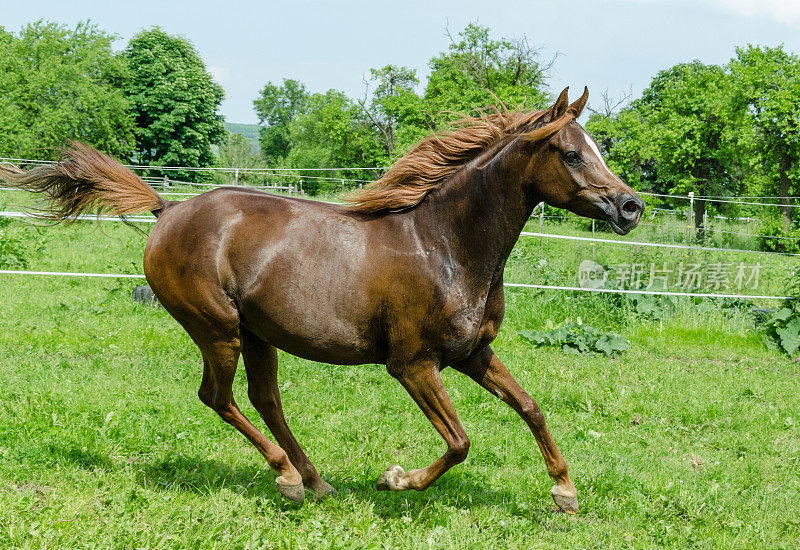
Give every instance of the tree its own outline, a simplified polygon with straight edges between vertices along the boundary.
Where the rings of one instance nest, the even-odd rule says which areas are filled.
[[[535,107],[546,104],[545,74],[550,65],[540,63],[538,53],[525,40],[492,39],[488,28],[473,24],[466,27],[448,49],[430,61],[431,75],[423,96],[417,93],[418,80],[414,71],[406,67],[390,65],[371,70],[363,99],[353,102],[339,91],[331,90],[323,94],[308,94],[301,83],[286,79],[281,86],[269,82],[253,103],[263,127],[260,142],[263,156],[271,163],[289,167],[323,167],[386,166],[422,138],[434,131],[446,127],[460,113],[467,113],[502,102],[510,108],[521,106]],[[336,170],[315,177],[346,178],[352,176],[359,179],[379,176],[378,171],[370,173]],[[307,178],[303,186],[310,192],[332,188],[324,180]]]
[[[324,93],[313,94],[307,97],[307,106],[305,112],[296,116],[289,127],[289,138],[293,146],[283,163],[286,167],[309,168],[340,168],[369,166],[379,146],[370,130],[361,123],[360,110],[343,92],[331,89]],[[341,170],[315,172],[314,176],[306,179],[303,184],[304,190],[312,194],[339,188],[340,184],[339,178],[365,178],[364,172]]]
[[[613,172],[629,185],[638,189],[654,189],[658,186],[654,155],[649,138],[646,137],[647,127],[641,113],[635,109],[626,108],[616,112],[605,108],[593,112],[585,124],[585,128],[598,142],[606,160]]]
[[[259,159],[253,152],[249,141],[242,134],[227,132],[225,141],[219,146],[218,161],[219,165],[226,168],[232,168],[234,172],[225,174],[225,183],[237,185],[255,179],[245,172],[238,173],[237,170],[242,170],[257,167]]]
[[[124,88],[126,96],[133,106],[136,118],[137,160],[142,163],[171,166],[211,166],[215,161],[210,145],[220,143],[225,137],[222,116],[217,113],[224,95],[222,87],[213,80],[199,54],[190,42],[183,37],[169,35],[157,26],[137,33],[123,52],[133,76]],[[195,173],[177,173],[178,177],[193,179]]]
[[[114,38],[87,22],[79,23],[74,29],[41,20],[23,27],[18,36],[0,29],[0,150],[3,155],[17,157],[52,157],[68,138],[86,142],[109,154],[127,157],[133,149],[134,141],[133,129],[134,123],[129,104],[119,89],[129,77],[125,62],[111,51],[111,42]]]
[[[725,139],[728,120],[726,102],[729,96],[730,82],[722,67],[695,62],[679,64],[658,73],[636,103],[646,119],[649,131],[645,133],[653,146],[657,172],[667,194],[686,194],[691,191],[699,195],[737,194],[740,183],[729,170],[731,153]],[[705,236],[704,220],[707,202],[702,200],[694,200],[694,218],[698,239]]]
[[[489,28],[471,22],[458,34],[459,41],[452,37],[448,51],[440,53],[429,62],[431,72],[424,96],[426,111],[436,126],[452,118],[452,112],[466,113],[491,105],[498,105],[498,99],[510,108],[519,106],[542,107],[548,103],[550,97],[546,91],[546,74],[552,63],[541,63],[538,50],[530,46],[526,37],[513,40],[504,38],[499,40],[491,39]]]
[[[735,83],[733,96],[736,109],[752,127],[759,138],[755,142],[755,152],[759,155],[766,174],[771,175],[771,187],[779,195],[782,208],[784,230],[788,232],[792,225],[792,209],[789,205],[789,197],[793,189],[797,193],[800,180],[800,57],[786,52],[780,47],[772,48],[751,45],[745,48],[737,48],[735,58],[730,62],[729,67]]]
[[[376,132],[385,152],[381,158],[376,158],[376,164],[387,164],[431,132],[444,128],[456,118],[493,105],[499,107],[501,103],[508,107],[541,107],[548,103],[549,98],[545,89],[546,73],[551,63],[541,63],[537,50],[531,47],[525,37],[513,40],[491,38],[489,28],[473,23],[460,32],[457,39],[451,36],[449,49],[432,58],[429,63],[431,73],[422,97],[414,91],[418,81],[413,70],[392,65],[372,70],[364,99],[359,101],[363,111],[365,124]],[[369,83],[375,83],[375,90],[369,100]]]
[[[431,128],[426,125],[422,107],[422,101],[414,89],[419,82],[413,69],[391,65],[387,65],[379,69],[370,69],[371,77],[366,83],[365,97],[359,101],[367,126],[371,126],[376,132],[377,138],[382,145],[385,155],[375,159],[377,165],[383,165],[390,162],[395,152],[397,142],[408,144],[416,142],[430,132]],[[368,100],[370,83],[376,83],[370,100]]]
[[[741,185],[741,177],[731,169],[736,152],[729,139],[731,121],[729,105],[730,81],[723,68],[695,62],[679,64],[659,72],[637,100],[614,116],[606,118],[595,113],[587,124],[587,129],[595,134],[609,153],[611,166],[620,170],[623,177],[630,176],[633,184],[648,182],[651,190],[668,194],[686,194],[691,191],[699,195],[714,195],[735,194]],[[704,220],[707,202],[697,199],[694,203],[694,216],[698,239],[705,236]]]
[[[293,79],[284,79],[282,87],[268,82],[254,101],[255,110],[262,127],[260,131],[260,143],[262,154],[268,163],[276,164],[288,155],[292,147],[289,127],[294,118],[306,109],[308,97],[304,84]]]

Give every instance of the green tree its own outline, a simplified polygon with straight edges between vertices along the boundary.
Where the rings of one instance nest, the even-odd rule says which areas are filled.
[[[289,137],[293,146],[284,161],[284,166],[302,168],[340,168],[369,166],[379,146],[372,131],[363,124],[359,107],[342,92],[335,90],[328,90],[325,94],[319,93],[308,96],[306,110],[296,116],[289,127]],[[340,178],[364,178],[365,174],[360,171],[340,170],[316,172],[312,177],[306,177],[303,183],[304,190],[312,194],[322,191],[330,191],[341,188]]]
[[[800,57],[784,51],[782,47],[773,48],[751,45],[745,48],[737,48],[735,57],[729,65],[734,81],[734,106],[754,130],[758,138],[755,142],[754,150],[759,157],[770,184],[769,188],[779,196],[782,207],[784,231],[791,230],[793,209],[789,205],[788,196],[799,191],[800,173]]]
[[[293,146],[290,140],[290,125],[297,115],[305,111],[308,101],[308,94],[303,83],[291,79],[284,79],[281,87],[270,82],[266,84],[254,102],[255,111],[262,126],[260,133],[260,143],[262,154],[269,164],[277,164],[288,155]]]
[[[731,146],[730,79],[722,67],[695,62],[679,64],[659,72],[643,92],[642,97],[613,117],[592,116],[586,128],[597,135],[604,147],[608,149],[612,168],[622,168],[622,176],[633,176],[631,183],[649,182],[651,190],[668,194],[732,195],[738,192],[742,184],[741,174],[734,170],[736,150]],[[698,239],[705,235],[704,223],[707,201],[694,200],[694,216]]]
[[[0,138],[0,154],[16,157],[52,157],[68,138],[86,142],[112,155],[128,157],[134,146],[134,123],[129,104],[119,89],[129,77],[124,61],[112,52],[111,43],[114,38],[87,22],[79,23],[74,29],[41,20],[24,27],[17,36],[0,28]]]
[[[376,166],[389,164],[394,156],[397,143],[406,144],[414,143],[429,133],[432,128],[425,119],[422,100],[414,90],[419,82],[413,69],[391,65],[387,65],[379,69],[370,69],[371,77],[366,83],[367,87],[364,98],[359,101],[366,126],[371,127],[375,132],[377,140],[383,148],[383,154],[374,159]],[[368,100],[370,83],[376,86]]]
[[[728,169],[731,165],[731,151],[726,140],[728,121],[727,101],[730,93],[729,81],[723,67],[695,62],[679,64],[658,73],[635,106],[643,113],[649,131],[644,134],[651,142],[659,178],[667,194],[686,194],[691,191],[698,195],[732,195],[738,193],[741,181]],[[704,220],[707,202],[702,200],[694,200],[694,219],[699,239],[704,237]]]
[[[526,38],[493,40],[489,27],[469,23],[457,38],[452,37],[449,49],[432,58],[429,63],[431,73],[422,97],[415,92],[418,81],[414,71],[405,67],[390,65],[371,70],[371,77],[367,85],[374,84],[374,92],[359,102],[362,108],[364,123],[374,131],[385,153],[375,158],[375,165],[387,164],[431,132],[445,127],[456,117],[493,105],[500,107],[500,102],[509,108],[520,107],[541,107],[548,103],[549,98],[545,88],[547,71],[550,65],[541,61],[538,51],[530,46]]]
[[[133,106],[136,118],[137,160],[142,163],[171,166],[211,166],[215,159],[210,146],[224,141],[225,131],[218,110],[224,95],[223,90],[212,78],[199,54],[190,42],[183,37],[169,35],[157,26],[135,34],[123,52],[133,76],[124,88],[125,94]],[[195,173],[179,173],[178,177],[193,179]]]
[[[498,104],[498,99],[510,108],[523,105],[529,107],[544,107],[548,102],[549,96],[546,90],[546,75],[551,63],[543,63],[537,50],[530,45],[526,37],[513,40],[504,38],[499,40],[491,38],[489,28],[471,22],[458,35],[459,39],[452,38],[448,51],[440,53],[429,62],[431,72],[424,96],[427,114],[436,126],[452,118],[452,112],[467,113],[486,106]]]
[[[604,92],[601,96],[602,105],[598,108],[588,107],[591,114],[585,125],[586,130],[597,140],[609,166],[623,181],[637,189],[653,189],[657,187],[654,153],[649,140],[645,135],[647,127],[640,112],[632,108],[619,108],[630,98],[629,94],[617,99]]]
[[[355,103],[339,91],[331,90],[323,94],[308,94],[301,83],[284,79],[282,87],[269,82],[253,103],[263,127],[261,134],[262,155],[272,164],[302,168],[317,167],[386,166],[423,137],[445,126],[460,114],[502,102],[510,108],[522,105],[530,107],[545,105],[548,98],[545,88],[545,74],[549,65],[540,63],[538,53],[526,40],[492,40],[488,28],[471,23],[462,31],[447,51],[429,61],[432,72],[423,96],[415,92],[419,81],[414,71],[406,67],[390,65],[371,70],[364,98]],[[303,187],[310,193],[339,187],[341,183],[307,177]],[[337,170],[317,177],[366,179],[379,176],[378,171],[371,173]]]
[[[244,183],[255,183],[255,180],[259,178],[245,172],[242,170],[258,167],[260,160],[257,155],[253,153],[249,140],[239,133],[234,133],[228,132],[224,141],[219,147],[218,158],[218,163],[221,167],[233,169],[233,172],[226,173],[223,178],[225,184],[232,185],[238,185]]]

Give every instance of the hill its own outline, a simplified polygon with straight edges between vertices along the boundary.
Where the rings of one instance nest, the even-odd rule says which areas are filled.
[[[253,152],[256,153],[260,151],[259,140],[259,132],[260,126],[257,124],[250,124],[238,123],[224,122],[225,129],[230,132],[236,134],[241,134],[250,142]]]

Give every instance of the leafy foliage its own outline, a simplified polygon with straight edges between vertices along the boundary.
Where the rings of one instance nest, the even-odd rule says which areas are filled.
[[[125,94],[133,106],[136,118],[137,160],[143,163],[172,166],[211,166],[215,160],[210,146],[224,141],[225,135],[221,114],[216,114],[224,95],[221,86],[213,80],[199,54],[188,40],[179,36],[171,36],[157,26],[137,33],[130,41],[124,53],[133,77],[124,87]],[[194,179],[194,173],[176,173],[179,178]]]
[[[246,137],[239,133],[226,132],[226,137],[223,143],[219,147],[218,156],[218,164],[223,167],[237,170],[241,170],[258,167],[261,160],[258,155],[253,153],[250,142]],[[235,185],[245,183],[255,183],[256,176],[245,172],[239,173],[234,172],[232,173],[219,174],[220,178],[224,178],[224,184]]]
[[[725,66],[705,65],[697,61],[679,64],[658,73],[640,98],[618,112],[595,112],[586,124],[587,130],[594,135],[608,156],[608,163],[624,180],[638,188],[668,194],[685,194],[691,190],[698,195],[735,196],[744,192],[779,196],[782,232],[773,225],[767,228],[770,236],[791,237],[795,223],[788,197],[797,195],[800,178],[800,57],[777,47],[748,46],[736,49],[736,56]],[[696,200],[694,215],[699,237],[704,237],[703,218],[707,208],[734,216],[736,206]],[[761,239],[762,249],[775,250],[792,247],[788,240]],[[772,218],[774,213],[759,209],[759,216]]]
[[[376,142],[383,147],[383,151],[377,150],[375,155],[375,162],[379,165],[391,164],[396,150],[404,151],[433,130],[435,125],[425,111],[422,98],[413,90],[419,82],[413,69],[391,65],[387,65],[379,69],[371,69],[371,77],[367,84],[367,92],[364,99],[359,100],[366,126],[375,134]],[[375,85],[371,100],[367,99],[370,83]]]
[[[527,40],[492,39],[488,28],[471,23],[452,42],[449,49],[430,60],[431,73],[423,94],[416,91],[419,81],[414,70],[402,66],[388,65],[370,71],[364,98],[354,101],[338,90],[309,95],[302,83],[287,79],[280,86],[269,82],[254,103],[262,128],[260,140],[262,155],[269,164],[285,167],[313,167],[386,166],[431,132],[445,128],[455,117],[492,105],[537,107],[546,104],[545,77],[549,64],[539,62],[538,51],[529,46]],[[311,194],[336,188],[341,184],[335,178],[357,178],[378,177],[380,170],[370,173],[339,170],[318,174],[319,180],[304,180],[304,189]]]
[[[378,145],[374,137],[359,120],[359,108],[344,93],[334,90],[329,90],[323,94],[313,94],[307,97],[307,106],[305,112],[296,116],[289,128],[289,138],[293,146],[282,164],[287,167],[308,168],[347,167],[359,167],[372,165],[375,157],[374,152]],[[306,178],[303,183],[304,190],[312,194],[337,188],[341,185],[339,180],[322,178],[364,178],[364,173],[359,171],[335,170],[335,171],[315,173],[314,178]]]
[[[568,322],[557,328],[547,331],[521,331],[519,335],[538,346],[559,346],[567,353],[583,354],[592,352],[605,354],[607,356],[611,356],[627,350],[629,346],[627,339],[620,335],[612,333],[605,333],[593,327],[583,324],[579,319],[575,322]]]
[[[542,107],[550,99],[545,88],[548,64],[540,61],[538,51],[529,45],[526,37],[515,40],[490,38],[490,28],[471,22],[458,35],[458,40],[452,37],[448,50],[433,58],[429,63],[431,71],[424,97],[427,112],[437,121],[436,127],[450,119],[455,113],[466,113],[478,108],[498,104],[498,99],[510,107],[524,105],[530,107]]]
[[[678,299],[672,296],[667,296],[644,294],[627,294],[626,299],[631,306],[634,313],[640,316],[656,320],[663,319],[675,311],[675,306]]]
[[[23,269],[27,269],[29,264],[27,258],[27,246],[21,239],[7,235],[0,228],[0,268],[6,269],[10,268]]]
[[[736,49],[737,56],[728,64],[735,83],[733,98],[736,108],[740,111],[748,126],[752,128],[758,137],[754,142],[754,149],[766,173],[770,175],[770,188],[782,197],[781,203],[788,205],[788,196],[797,192],[800,179],[800,57],[784,51],[782,47],[771,48],[767,47],[750,46]],[[789,230],[792,223],[792,208],[787,206],[782,209],[785,231]]]
[[[613,151],[611,161],[613,167],[620,167],[622,175],[635,176],[632,182],[648,180],[653,191],[669,194],[685,194],[692,191],[699,195],[735,194],[740,189],[740,179],[735,171],[731,171],[732,159],[737,149],[733,147],[729,138],[732,122],[727,103],[730,83],[723,67],[695,62],[679,64],[659,72],[637,100],[616,117],[594,114],[587,124],[587,129],[597,135],[607,150]],[[706,201],[695,201],[695,223],[702,228],[706,205]]]
[[[800,229],[794,226],[790,226],[788,232],[783,219],[779,219],[774,216],[766,215],[761,218],[763,222],[759,230],[760,235],[757,239],[759,249],[773,252],[790,253],[800,253]]]
[[[284,79],[282,87],[268,82],[254,101],[255,110],[260,122],[263,126],[260,133],[260,142],[262,154],[268,162],[277,163],[287,156],[293,146],[290,140],[290,125],[294,118],[307,109],[308,96],[304,84],[292,79]]]
[[[779,347],[782,350],[789,355],[795,355],[800,347],[800,300],[792,300],[772,315],[764,325],[764,333],[768,340]]]
[[[74,29],[41,20],[25,26],[16,36],[0,28],[0,148],[0,154],[15,157],[53,157],[67,139],[84,141],[112,155],[127,157],[134,146],[134,123],[129,104],[119,89],[131,77],[122,58],[112,52],[111,41],[115,38],[87,22],[77,24]]]

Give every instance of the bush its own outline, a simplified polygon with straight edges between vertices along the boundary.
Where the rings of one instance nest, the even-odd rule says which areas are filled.
[[[6,235],[1,229],[0,232],[0,269],[18,268],[25,269],[29,266],[26,257],[27,248],[20,239]]]
[[[765,251],[789,253],[796,253],[800,252],[800,230],[793,227],[789,232],[785,231],[783,221],[779,218],[768,217],[763,219],[763,226],[761,230],[763,236],[757,237],[758,248]]]
[[[800,300],[795,299],[790,301],[782,308],[773,314],[765,324],[763,329],[768,342],[791,356],[796,354],[800,345]]]
[[[623,337],[613,333],[604,333],[593,327],[582,324],[580,318],[575,322],[568,322],[562,326],[548,331],[523,331],[518,334],[537,346],[549,345],[554,346],[561,346],[564,352],[576,354],[581,354],[593,352],[600,353],[610,356],[629,349],[629,342]]]

